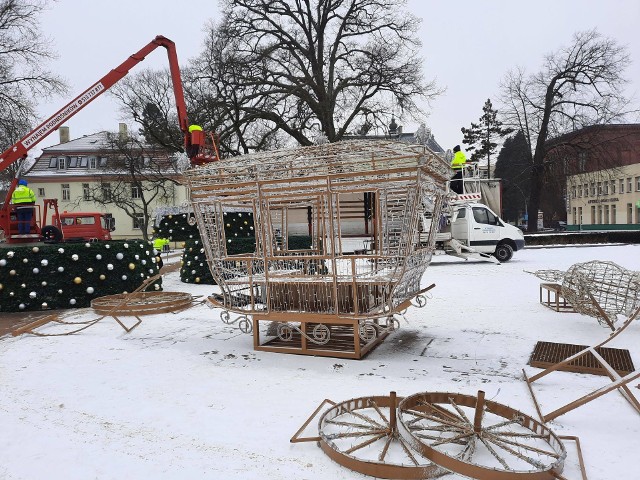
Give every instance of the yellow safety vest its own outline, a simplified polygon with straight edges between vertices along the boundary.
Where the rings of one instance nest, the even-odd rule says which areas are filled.
[[[451,164],[451,168],[454,169],[463,169],[466,163],[466,158],[465,154],[461,151],[457,151],[459,152],[456,152],[452,160]]]
[[[12,203],[14,204],[31,203],[35,203],[36,198],[34,192],[28,187],[24,185],[19,185],[14,191],[12,195]]]
[[[163,246],[169,244],[169,240],[167,239],[162,238],[158,238],[153,241],[153,246],[155,250],[161,251],[163,248]]]

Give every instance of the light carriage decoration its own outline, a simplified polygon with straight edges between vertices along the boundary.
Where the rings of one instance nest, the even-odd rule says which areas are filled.
[[[253,332],[255,350],[352,358],[361,358],[399,325],[397,319],[412,303],[422,307],[426,302],[423,294],[435,285],[422,288],[420,282],[433,254],[438,221],[446,193],[445,186],[449,173],[448,163],[423,146],[381,141],[349,141],[338,143],[260,153],[231,158],[186,171],[191,199],[211,272],[223,294],[209,298],[210,305],[224,309],[220,317],[228,323],[236,323],[244,332]],[[226,212],[252,212],[255,231],[255,250],[252,254],[228,255],[224,227]],[[295,236],[310,236],[307,249],[293,248]]]

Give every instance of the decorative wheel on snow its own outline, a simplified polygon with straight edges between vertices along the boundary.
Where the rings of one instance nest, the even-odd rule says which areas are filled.
[[[356,398],[336,404],[326,411],[319,419],[319,428],[320,446],[327,455],[338,463],[357,472],[381,478],[395,478],[412,479],[433,478],[448,473],[435,465],[413,448],[398,432],[396,417],[397,398],[394,391],[388,396],[377,396]]]
[[[179,311],[187,308],[193,304],[193,298],[190,294],[183,292],[133,292],[126,294],[116,294],[96,298],[91,301],[91,306],[96,313],[107,315],[115,314],[126,315],[143,315],[167,313]]]
[[[558,437],[544,425],[521,412],[504,405],[484,399],[484,392],[479,391],[477,397],[455,393],[431,392],[421,393],[404,398],[399,405],[398,412],[400,431],[410,439],[411,446],[426,458],[453,472],[481,480],[503,480],[521,478],[540,480],[556,478],[563,468],[566,451]]]

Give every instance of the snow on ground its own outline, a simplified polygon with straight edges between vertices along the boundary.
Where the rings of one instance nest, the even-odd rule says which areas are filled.
[[[613,261],[629,269],[640,270],[640,245],[528,249],[517,253],[511,262],[500,265],[460,261],[438,255],[423,278],[423,285],[436,284],[426,308],[409,310],[406,323],[367,357],[361,361],[254,352],[251,337],[219,321],[219,311],[199,305],[181,313],[145,317],[140,326],[128,335],[110,318],[76,335],[57,337],[20,336],[0,338],[0,479],[287,479],[370,479],[343,468],[326,457],[314,443],[290,444],[289,439],[324,398],[340,401],[355,397],[386,394],[392,390],[403,396],[423,391],[486,392],[487,398],[537,416],[521,373],[537,340],[595,345],[609,334],[595,319],[572,313],[557,313],[538,304],[538,279],[524,270],[566,269],[574,263],[596,259]],[[636,458],[640,437],[640,417],[616,391],[552,421],[550,427],[559,434],[580,436],[589,479],[638,479]],[[606,383],[605,377],[558,372],[535,384],[539,399],[547,412]],[[611,347],[630,348],[635,366],[640,368],[640,323],[636,323]],[[197,295],[209,294],[218,287],[182,284],[175,272],[165,279],[166,291],[185,290]],[[567,478],[579,479],[574,443],[568,442]],[[41,332],[60,332],[60,326],[47,326]],[[95,318],[86,311],[75,319]],[[306,433],[316,434],[315,422]]]

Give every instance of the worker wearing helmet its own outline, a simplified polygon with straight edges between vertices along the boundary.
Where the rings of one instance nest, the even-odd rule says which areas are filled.
[[[28,184],[26,180],[20,179],[17,187],[14,191],[11,198],[11,203],[17,206],[15,208],[18,224],[18,235],[24,235],[30,233],[31,222],[33,214],[33,206],[36,200],[35,193],[27,186]]]
[[[451,190],[458,194],[463,194],[463,171],[466,165],[466,156],[461,150],[459,145],[456,145],[453,149],[454,155],[451,162],[451,167],[455,172],[450,182],[450,186]]]

